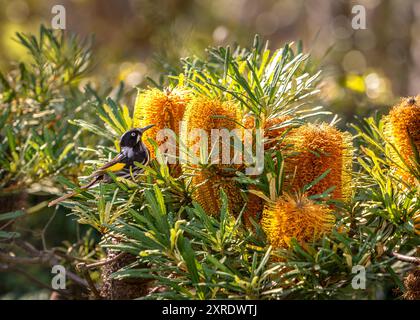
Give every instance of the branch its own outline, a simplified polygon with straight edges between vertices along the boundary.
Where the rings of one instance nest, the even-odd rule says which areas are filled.
[[[7,254],[0,253],[0,261],[8,264],[17,265],[24,265],[43,264],[47,264],[53,256],[47,256],[46,254],[40,255],[36,257],[20,257],[14,256]]]
[[[79,263],[77,266],[77,267],[83,274],[88,284],[89,289],[91,290],[95,297],[96,298],[100,300],[102,298],[95,285],[91,277],[90,276],[89,271],[85,263]]]
[[[420,258],[409,256],[403,255],[396,252],[393,252],[392,255],[397,258],[397,259],[402,261],[411,263],[415,264],[420,265]]]
[[[59,293],[59,294],[67,297],[68,298],[72,298],[72,295],[67,292],[67,291],[62,289],[58,290],[51,287],[44,283],[22,269],[13,267],[14,268],[8,268],[8,271],[13,271],[17,273],[22,275],[40,287],[43,288]]]
[[[119,259],[123,254],[124,256],[124,252],[122,252],[118,254],[118,255],[111,259],[105,260],[107,259],[103,260],[97,262],[86,265],[87,264],[83,263],[78,264],[79,267],[79,265],[88,268],[86,269],[90,269],[101,266],[111,263]]]
[[[52,266],[59,264],[58,260],[52,251],[44,252],[39,251],[38,256],[32,257],[19,257],[6,254],[0,252],[0,261],[9,265],[15,266],[16,265],[32,265],[39,264],[43,265]],[[66,271],[66,275],[72,280],[83,287],[87,287],[89,286],[86,281],[70,271]]]

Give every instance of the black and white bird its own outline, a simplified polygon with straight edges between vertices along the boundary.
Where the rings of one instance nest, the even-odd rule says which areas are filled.
[[[120,152],[111,160],[99,168],[90,175],[91,181],[85,185],[81,186],[79,190],[85,190],[90,188],[101,182],[108,183],[112,181],[111,177],[106,173],[111,172],[117,176],[127,179],[131,177],[135,177],[143,172],[143,169],[135,165],[135,162],[139,163],[145,166],[150,162],[150,153],[142,140],[143,133],[155,125],[150,125],[143,128],[135,128],[128,131],[123,134],[120,139]],[[79,191],[74,191],[64,195],[52,201],[48,205],[49,207],[53,206],[81,192]]]

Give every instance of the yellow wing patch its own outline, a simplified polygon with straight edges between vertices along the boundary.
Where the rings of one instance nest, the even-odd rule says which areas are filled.
[[[125,166],[127,164],[123,163],[116,163],[116,164],[106,169],[106,171],[116,172],[122,170]]]

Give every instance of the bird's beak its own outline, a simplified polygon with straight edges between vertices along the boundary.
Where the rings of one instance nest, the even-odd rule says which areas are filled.
[[[155,126],[154,124],[141,128],[136,129],[141,133],[138,135],[137,142],[138,143],[141,141],[142,135],[144,132],[151,128]]]
[[[149,129],[155,126],[156,125],[152,124],[150,125],[149,125],[145,127],[139,129],[140,132],[143,133]]]

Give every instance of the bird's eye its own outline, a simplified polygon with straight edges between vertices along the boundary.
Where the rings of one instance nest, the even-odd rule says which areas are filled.
[[[130,136],[135,137],[136,135],[136,133],[134,132],[130,134],[132,135]]]

